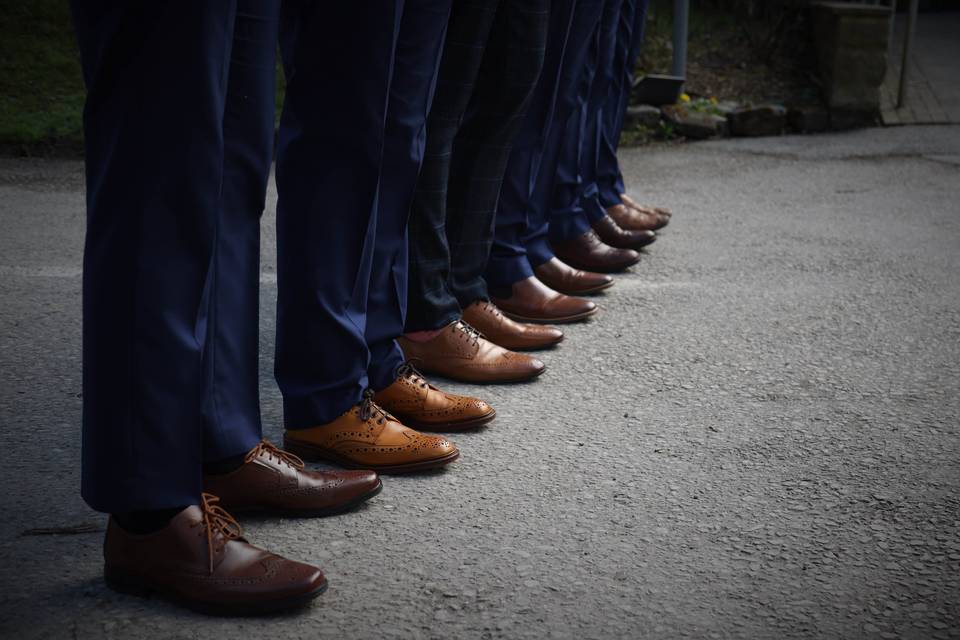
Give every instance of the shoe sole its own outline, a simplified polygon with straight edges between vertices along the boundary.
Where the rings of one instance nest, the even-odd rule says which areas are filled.
[[[625,230],[634,231],[652,231],[656,232],[659,231],[669,224],[669,219],[665,220],[666,221],[659,222],[654,225],[647,227],[636,227],[621,225]]]
[[[508,318],[518,322],[549,325],[550,324],[569,324],[583,321],[596,314],[600,308],[595,308],[589,311],[574,315],[555,318],[539,318],[527,317],[500,309]]]
[[[627,250],[642,251],[648,247],[656,242],[656,238],[647,242],[640,243],[631,245],[610,245],[618,248]]]
[[[615,282],[611,280],[611,282],[591,288],[580,290],[566,290],[563,288],[559,288],[548,284],[549,287],[562,294],[575,297],[593,295],[597,294],[614,286]]]
[[[563,342],[564,336],[562,335],[558,338],[551,342],[538,345],[529,345],[511,344],[504,342],[499,342],[488,337],[493,342],[499,346],[510,351],[523,352],[532,352],[543,351],[554,347]],[[551,324],[544,321],[544,323],[535,323],[538,324]]]
[[[569,265],[577,269],[599,273],[621,273],[634,266],[642,260],[639,257],[634,261],[628,264],[613,266],[589,265],[564,257],[560,258]]]
[[[496,411],[491,409],[491,412],[480,417],[459,421],[443,423],[426,423],[417,421],[398,413],[393,412],[401,421],[405,425],[417,430],[428,432],[454,432],[470,430],[487,424],[494,420],[496,416]]]
[[[400,474],[431,470],[445,466],[453,462],[459,458],[460,454],[458,450],[439,458],[410,463],[394,465],[382,465],[360,464],[326,449],[290,439],[284,436],[284,449],[305,460],[331,462],[347,469],[355,469],[374,470],[381,474]]]
[[[106,585],[115,592],[145,598],[155,595],[165,600],[203,614],[215,616],[248,617],[266,615],[304,607],[327,590],[328,584],[326,579],[316,588],[308,592],[291,597],[274,600],[243,603],[213,603],[196,601],[184,598],[181,594],[147,584],[138,578],[116,570],[105,567],[104,578]]]
[[[536,372],[513,378],[485,379],[469,379],[461,376],[457,376],[438,370],[429,368],[421,363],[420,370],[424,373],[444,378],[453,381],[468,384],[486,385],[509,384],[517,384],[530,381],[542,375],[547,370],[546,366]]]
[[[342,514],[353,510],[377,495],[383,490],[383,482],[378,479],[378,484],[372,489],[348,502],[341,505],[309,510],[305,509],[300,510],[294,509],[276,509],[256,507],[240,507],[224,504],[224,507],[232,513],[252,515],[266,514],[282,517],[299,518],[326,517]]]

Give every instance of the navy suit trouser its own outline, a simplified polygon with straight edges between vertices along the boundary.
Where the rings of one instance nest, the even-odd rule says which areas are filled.
[[[617,33],[615,53],[613,63],[613,75],[607,103],[604,107],[602,129],[597,167],[597,184],[599,201],[606,208],[622,203],[620,197],[626,190],[616,155],[634,78],[634,70],[642,47],[648,4],[648,0],[623,0]]]
[[[441,56],[453,0],[406,0],[401,22],[387,113],[377,226],[367,310],[366,340],[370,351],[370,363],[367,372],[370,387],[378,392],[395,382],[397,369],[404,359],[396,339],[404,331],[408,293],[408,245],[407,228],[413,196],[426,147],[426,122],[435,91]]]
[[[451,0],[379,0],[376,12],[367,3],[285,0],[281,20],[281,52],[288,82],[278,141],[277,174],[278,307],[275,375],[284,399],[284,423],[287,428],[304,428],[330,422],[359,401],[366,388],[383,388],[392,382],[403,355],[393,340],[403,332],[406,280],[405,227],[424,145],[424,129]]]
[[[256,265],[259,214],[262,210],[270,161],[273,118],[273,57],[276,44],[276,2],[249,3],[226,0],[138,3],[74,0],[72,8],[88,95],[84,115],[87,192],[87,215],[83,283],[83,436],[82,495],[94,509],[115,513],[195,504],[200,491],[202,462],[251,448],[260,437],[256,401]]]
[[[597,52],[592,82],[584,107],[585,115],[584,134],[579,156],[579,183],[570,195],[576,198],[587,220],[592,223],[607,216],[606,207],[600,202],[598,179],[604,133],[604,122],[614,78],[618,73],[614,66],[618,36],[618,31],[624,0],[606,0],[598,32]],[[560,236],[558,240],[571,239]]]
[[[435,100],[427,124],[428,139],[423,168],[416,191],[410,217],[410,262],[408,331],[438,329],[459,318],[463,307],[488,297],[484,276],[494,236],[494,216],[511,147],[524,117],[543,62],[548,16],[549,0],[456,0],[450,19],[448,36],[443,52]]]
[[[484,277],[492,291],[508,295],[512,284],[530,277],[534,274],[522,239],[528,228],[531,202],[546,147],[556,122],[566,119],[568,110],[558,99],[562,86],[564,63],[577,0],[553,0],[550,4],[550,11],[543,67],[532,96],[530,106],[514,141],[500,193],[495,220],[495,231],[489,259]]]
[[[273,147],[275,65],[280,2],[237,1],[129,3],[76,0],[72,5],[88,94],[85,116],[88,226],[84,259],[84,406],[82,494],[94,509],[117,513],[194,504],[200,494],[202,462],[247,451],[261,438],[257,394],[259,227]],[[413,165],[422,146],[423,124],[450,0],[407,0],[408,7],[423,7],[441,40],[423,41],[426,63],[417,67],[416,38],[425,22],[413,21],[406,50],[400,10],[403,3],[385,0],[379,12],[351,9],[347,4],[285,3],[283,19],[287,30],[297,18],[295,37],[284,41],[293,100],[285,114],[284,177],[327,186],[296,189],[280,178],[287,213],[282,219],[281,271],[299,263],[291,251],[304,251],[299,264],[310,270],[299,282],[349,275],[337,258],[351,250],[346,241],[359,237],[360,252],[393,260],[395,268],[384,272],[399,290],[396,265],[402,258],[402,232],[379,245],[374,222],[381,209],[402,211],[414,180],[404,189],[379,179],[385,149],[406,149]],[[331,335],[301,343],[302,358],[323,364],[344,345]],[[326,226],[314,218],[344,212],[351,196],[368,204],[352,228],[346,216]],[[345,97],[338,111],[309,109],[333,88]],[[346,295],[335,308],[340,322],[359,295]],[[330,292],[320,287],[302,293],[313,300],[329,300]],[[397,293],[369,293],[364,299],[403,300]],[[282,271],[288,297],[298,282]],[[334,207],[323,206],[329,193]]]
[[[596,35],[603,8],[603,0],[577,0],[567,5],[557,1],[552,4],[547,60],[555,66],[546,67],[537,86],[534,104],[547,105],[524,121],[519,137],[521,145],[517,153],[511,155],[507,175],[508,185],[503,189],[497,215],[497,238],[486,277],[492,288],[505,289],[530,275],[530,266],[536,267],[555,257],[549,245],[550,214],[562,153],[569,153],[568,138],[573,138],[578,149],[583,127],[582,112],[578,108],[585,99],[589,79],[584,73],[592,56],[596,55]],[[586,220],[570,215],[573,224],[586,225]]]

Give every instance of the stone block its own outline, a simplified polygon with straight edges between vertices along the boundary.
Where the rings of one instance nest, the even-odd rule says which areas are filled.
[[[886,74],[889,31],[890,8],[885,6],[868,5],[851,2],[815,2],[814,7],[814,37],[820,73],[827,102],[831,109],[842,109],[854,112],[878,112],[880,105],[879,88]]]
[[[705,139],[722,134],[725,130],[726,118],[714,114],[692,111],[681,105],[668,105],[661,108],[664,119],[673,124],[677,132],[686,137],[694,139]]]
[[[786,109],[779,105],[761,105],[754,107],[747,107],[736,110],[729,114],[728,119],[731,134],[735,136],[748,137],[781,135],[786,124]]]
[[[800,106],[794,106],[788,109],[787,118],[788,123],[791,129],[798,132],[805,133],[816,133],[825,131],[830,128],[830,115],[827,109],[820,105],[804,105]]]
[[[651,105],[632,105],[627,108],[626,115],[627,122],[633,126],[643,126],[649,128],[654,128],[660,123],[661,117],[661,112],[659,108]]]
[[[874,111],[835,109],[830,111],[830,129],[840,131],[868,127],[874,126],[878,124],[878,114]]]

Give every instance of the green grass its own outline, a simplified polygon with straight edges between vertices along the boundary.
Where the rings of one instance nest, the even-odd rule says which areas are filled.
[[[0,119],[0,150],[18,155],[77,154],[82,150],[82,113],[85,95],[76,42],[67,0],[0,0]],[[283,97],[282,70],[278,70],[277,99],[278,113]]]
[[[0,0],[0,152],[24,155],[59,153],[77,154],[82,148],[82,114],[84,91],[75,39],[66,0]],[[697,2],[691,12],[688,87],[689,92],[726,99],[754,98],[750,93],[777,92],[769,88],[783,73],[756,78],[745,71],[739,79],[729,72],[739,64],[751,72],[762,67],[748,54],[747,35],[741,19],[732,12],[709,7],[707,2]],[[653,0],[647,27],[647,39],[637,68],[640,73],[669,73],[671,54],[672,0]],[[634,140],[671,138],[671,131],[634,132]],[[282,72],[278,68],[276,97],[278,112],[282,103],[284,85]]]
[[[82,140],[81,122],[84,91],[77,51],[66,0],[0,0],[0,82],[0,145],[13,148],[23,153],[30,153],[44,147],[58,147],[79,148]]]

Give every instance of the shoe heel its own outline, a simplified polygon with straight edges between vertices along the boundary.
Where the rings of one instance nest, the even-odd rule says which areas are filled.
[[[114,591],[143,598],[150,596],[153,590],[139,582],[139,581],[123,572],[109,567],[104,567],[104,579],[107,586]]]

